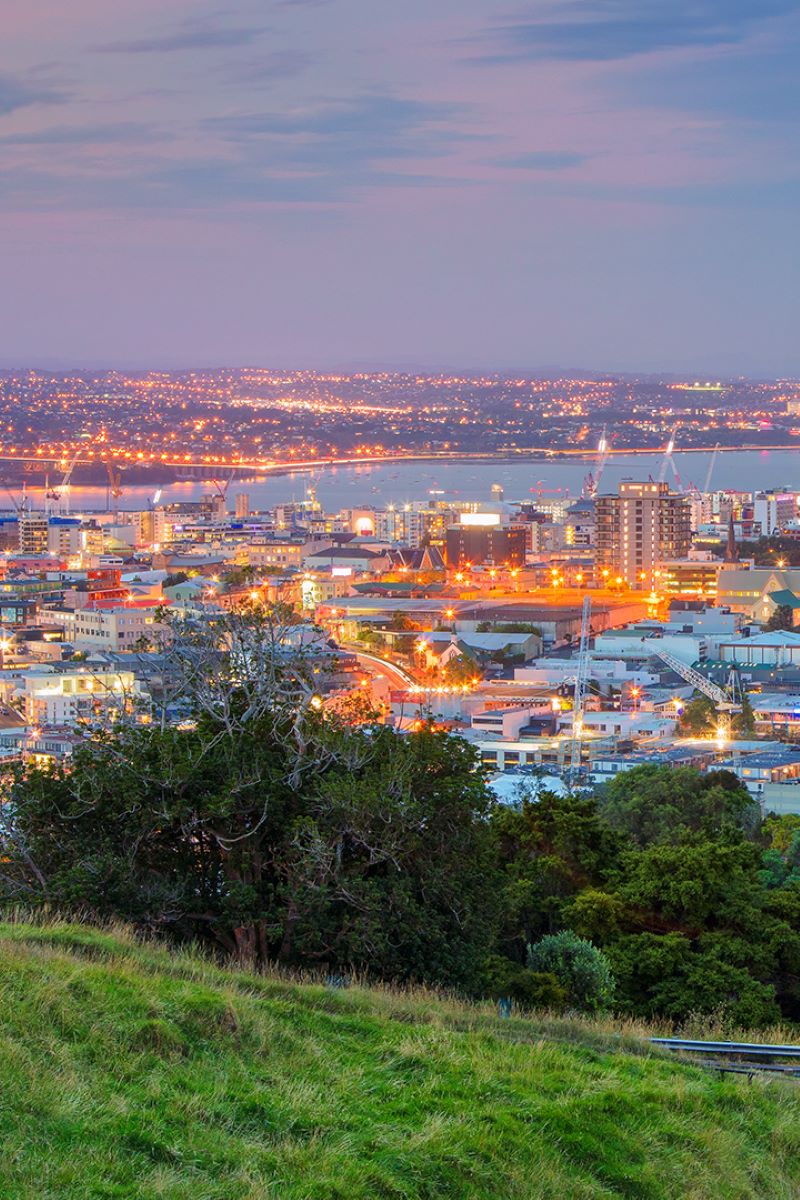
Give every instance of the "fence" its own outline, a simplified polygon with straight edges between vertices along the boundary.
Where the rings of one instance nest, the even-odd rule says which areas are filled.
[[[753,1043],[720,1042],[671,1038],[650,1038],[650,1043],[678,1053],[705,1056],[697,1060],[698,1064],[723,1072],[745,1074],[751,1077],[756,1073],[771,1073],[791,1077],[800,1077],[800,1045],[776,1045]]]

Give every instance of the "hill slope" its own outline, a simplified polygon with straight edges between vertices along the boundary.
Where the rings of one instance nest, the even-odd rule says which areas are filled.
[[[0,926],[0,1197],[21,1200],[87,1200],[94,1197],[183,1200],[375,1200],[379,1198],[537,1198],[788,1197],[800,1194],[800,1091],[785,1083],[726,1080],[646,1052],[631,1036],[613,1044],[602,1028],[532,1020],[497,1021],[489,1010],[359,988],[339,991],[218,969],[201,960],[136,943],[128,936],[66,926]]]

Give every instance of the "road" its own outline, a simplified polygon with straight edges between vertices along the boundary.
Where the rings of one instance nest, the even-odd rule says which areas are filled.
[[[353,654],[366,671],[376,674],[381,674],[385,676],[393,687],[404,690],[415,685],[416,682],[408,672],[396,664],[375,655],[346,647],[341,647],[349,653]]]

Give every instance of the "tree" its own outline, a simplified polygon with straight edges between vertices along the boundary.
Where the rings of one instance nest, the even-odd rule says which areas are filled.
[[[749,697],[746,693],[742,698],[742,706],[741,711],[734,716],[732,722],[732,730],[737,734],[747,738],[751,737],[755,734],[756,724],[754,711]]]
[[[388,628],[393,631],[398,632],[412,632],[421,630],[421,626],[412,620],[399,610],[392,613]]]
[[[285,644],[278,613],[221,614],[209,624],[177,628],[168,654],[192,703],[192,718],[178,727],[157,721],[96,735],[77,751],[69,765],[18,771],[0,827],[0,894],[7,902],[81,910],[100,918],[116,917],[178,940],[197,940],[250,963],[277,960],[291,965],[360,970],[373,975],[478,989],[483,960],[493,950],[497,891],[490,815],[493,802],[479,769],[476,752],[466,742],[426,728],[406,737],[380,725],[357,726],[315,703],[324,681],[321,659]]]
[[[502,874],[500,948],[505,954],[521,963],[525,961],[528,944],[565,927],[572,904],[586,887],[605,887],[619,857],[622,841],[601,819],[594,799],[572,795],[560,796],[542,789],[535,800],[525,798],[517,805],[497,807],[492,818]]]
[[[514,633],[535,635],[541,637],[542,633],[541,628],[531,623],[525,622],[507,622],[495,624],[493,628],[495,632],[504,633]]]
[[[492,817],[504,881],[498,950],[520,965],[526,961],[519,946],[568,929],[607,954],[616,981],[615,1008],[637,1015],[683,1021],[695,1013],[722,1013],[731,1024],[769,1024],[781,1012],[792,1021],[800,1016],[800,880],[795,875],[794,820],[769,821],[762,832],[757,805],[729,772],[703,774],[695,770],[646,767],[624,773],[597,797],[543,794],[538,803],[524,802],[497,810]]]
[[[718,716],[716,706],[710,698],[703,695],[697,695],[686,704],[679,718],[679,728],[682,733],[695,736],[707,735],[715,731],[718,723]]]
[[[800,881],[800,815],[788,814],[780,817],[770,816],[763,824],[762,835],[767,844],[763,857],[762,882],[767,889],[782,887]]]
[[[779,567],[792,567],[800,565],[800,543],[795,538],[775,535],[760,538],[754,541],[745,541],[739,543],[740,552],[743,558],[754,558],[756,566]]]
[[[256,572],[255,567],[248,565],[231,568],[223,577],[223,585],[226,590],[232,590],[249,585],[255,580]]]
[[[671,768],[654,765],[644,765],[619,774],[609,783],[598,800],[600,812],[611,827],[631,837],[635,844],[642,847],[664,842],[678,843],[689,833],[701,833],[714,838],[729,829],[752,832],[757,827],[760,815],[759,805],[732,772],[716,771],[701,773],[690,767]]]
[[[529,948],[528,966],[532,971],[552,974],[565,990],[570,1001],[582,1010],[589,1012],[607,1009],[614,999],[615,983],[608,959],[599,949],[570,931],[563,931],[555,935],[548,935]]]
[[[189,575],[183,571],[175,571],[177,572],[168,573],[164,578],[162,582],[162,587],[165,588],[175,587],[189,580]]]
[[[450,659],[443,669],[443,675],[446,681],[451,684],[462,685],[481,678],[483,673],[476,661],[471,657],[465,654]]]
[[[793,630],[795,626],[794,617],[794,609],[789,605],[778,605],[770,616],[764,626],[765,630],[772,631]]]
[[[624,937],[614,942],[608,951],[619,992],[625,996],[625,1009],[635,1015],[646,1018],[662,1017],[681,1022],[699,1014],[710,1014],[728,1021],[733,1028],[753,1028],[774,1023],[780,1016],[774,987],[753,977],[745,967],[731,964],[718,954],[698,952],[691,939],[675,931],[661,935],[646,933]]]

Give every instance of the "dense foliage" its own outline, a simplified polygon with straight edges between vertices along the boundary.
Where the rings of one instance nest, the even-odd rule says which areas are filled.
[[[505,877],[501,946],[507,956],[520,963],[526,962],[526,945],[549,933],[569,928],[605,951],[616,982],[616,1006],[639,1016],[663,1015],[678,1021],[695,1012],[723,1011],[735,1023],[757,1025],[785,1017],[800,1020],[800,837],[791,817],[760,822],[758,808],[735,777],[723,771],[702,775],[688,768],[676,770],[646,766],[619,775],[598,799],[546,795],[496,816]]]
[[[682,1020],[692,1013],[718,1011],[742,1026],[800,1017],[800,818],[762,819],[758,807],[732,773],[644,767],[621,774],[598,795],[537,793],[510,807],[494,802],[470,744],[427,726],[402,737],[362,713],[357,721],[321,704],[316,692],[320,667],[295,656],[261,656],[266,630],[232,623],[223,630],[228,653],[201,660],[202,641],[194,643],[180,687],[193,696],[194,718],[182,723],[121,724],[113,734],[91,736],[67,766],[28,768],[16,776],[0,813],[0,901],[130,920],[142,929],[207,944],[218,952],[256,964],[274,961],[341,974],[354,969],[383,979],[418,980],[535,1005],[592,1009],[610,1003],[627,1013]],[[565,965],[570,957],[578,964],[602,964],[591,990]]]
[[[6,894],[18,901],[120,916],[159,932],[211,943],[248,959],[345,969],[355,965],[387,978],[416,978],[475,987],[478,965],[492,946],[493,908],[491,829],[486,819],[490,801],[470,747],[428,729],[400,739],[387,729],[328,729],[315,746],[316,759],[296,785],[289,777],[291,744],[263,718],[240,743],[241,760],[231,760],[212,720],[204,716],[190,731],[135,730],[77,753],[69,770],[33,770],[16,783],[7,820],[13,826],[4,869]]]
[[[744,559],[753,558],[757,567],[774,567],[780,569],[784,567],[795,567],[800,565],[800,542],[792,536],[775,534],[750,541],[741,541],[738,546],[740,557]]]

